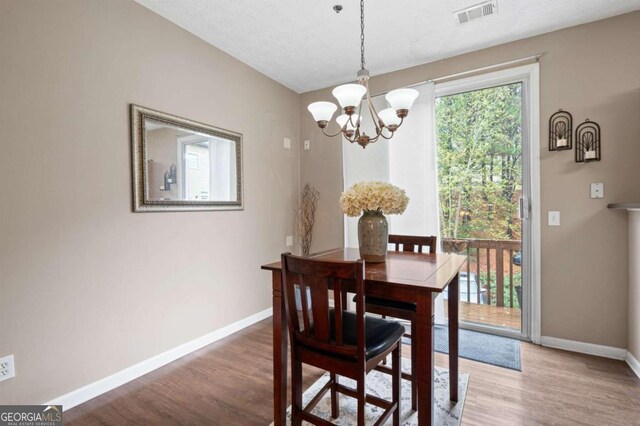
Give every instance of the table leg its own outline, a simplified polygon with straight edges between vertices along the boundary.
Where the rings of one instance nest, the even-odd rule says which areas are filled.
[[[450,401],[458,402],[458,381],[459,371],[458,367],[459,359],[458,360],[459,352],[459,286],[458,273],[449,284],[448,297],[448,323],[449,345]]]
[[[284,302],[282,295],[282,276],[281,271],[273,271],[272,277],[273,311],[273,361],[274,383],[274,425],[280,425],[284,426],[286,422],[287,396],[287,331],[288,333]]]
[[[416,322],[417,334],[415,335],[417,347],[417,366],[416,370],[418,386],[418,426],[432,426],[434,422],[434,411],[433,364],[434,360],[433,349],[433,294],[430,292],[421,292],[417,297],[417,303]]]

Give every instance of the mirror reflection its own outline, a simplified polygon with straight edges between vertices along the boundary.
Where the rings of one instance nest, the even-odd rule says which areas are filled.
[[[146,134],[146,140],[147,192],[149,201],[229,202],[238,201],[238,189],[237,152],[235,140],[189,130],[151,119],[145,118],[144,126]]]

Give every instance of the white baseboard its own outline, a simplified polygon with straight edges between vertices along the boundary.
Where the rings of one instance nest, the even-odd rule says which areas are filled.
[[[626,357],[626,361],[629,366],[638,378],[640,378],[640,361],[633,356],[630,351],[628,351]]]
[[[237,332],[272,315],[272,307],[210,333],[145,360],[109,376],[87,385],[44,403],[44,405],[63,405],[63,410],[67,410],[107,392],[180,358],[201,348]]]
[[[627,349],[582,342],[545,336],[541,336],[541,345],[547,347],[598,356],[614,359],[621,360],[627,359]]]

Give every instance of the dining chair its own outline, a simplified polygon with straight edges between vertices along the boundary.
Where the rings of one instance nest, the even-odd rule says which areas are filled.
[[[329,390],[331,397],[331,415],[335,420],[340,416],[338,394],[341,393],[357,399],[357,426],[365,426],[365,402],[379,407],[384,410],[376,424],[384,424],[392,414],[394,426],[398,426],[400,418],[401,358],[401,339],[405,330],[401,323],[365,315],[364,302],[364,261],[348,262],[329,262],[300,257],[286,253],[282,255],[283,285],[286,315],[289,328],[291,346],[292,396],[291,416],[293,425],[301,425],[303,420],[318,425],[332,424],[310,412]],[[366,393],[366,375],[390,354],[392,359],[392,400],[390,401]],[[304,363],[330,372],[330,380],[306,406],[302,407],[302,363]],[[346,285],[350,285],[352,292],[354,283],[357,302],[356,312],[347,311],[342,296]],[[339,375],[356,381],[356,389],[346,386],[338,382]],[[301,311],[296,310],[296,286],[299,290]],[[335,307],[330,307],[330,289],[338,297],[333,298]],[[307,288],[311,295],[311,302],[307,296]]]
[[[389,317],[410,321],[411,333],[415,334],[417,328],[415,323],[416,317],[416,303],[394,301],[381,298],[367,297],[364,311],[381,315],[383,319]],[[389,235],[388,242],[395,245],[395,251],[414,252],[423,253],[423,247],[429,247],[429,253],[435,253],[437,241],[437,236],[418,236],[396,235]],[[414,373],[416,369],[417,357],[417,352],[416,345],[411,345],[411,360],[412,364],[411,373],[403,373],[403,378],[411,381],[412,385],[412,409],[417,410],[417,378]],[[381,366],[377,369],[386,373],[391,373],[390,369]],[[413,338],[410,333],[406,333],[405,337]]]

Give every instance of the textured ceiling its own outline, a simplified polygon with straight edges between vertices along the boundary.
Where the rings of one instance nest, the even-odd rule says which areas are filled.
[[[359,68],[359,2],[355,0],[135,0],[141,4],[293,90],[303,92],[353,80]],[[640,9],[640,0],[498,0],[498,14],[459,25],[453,12],[477,4],[480,0],[365,0],[365,27],[367,67],[373,75],[404,68],[511,41]],[[337,15],[332,9],[334,4],[343,4],[343,11]]]

